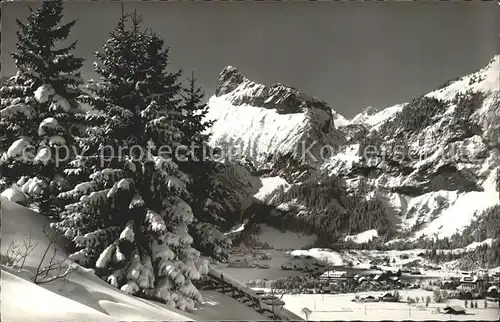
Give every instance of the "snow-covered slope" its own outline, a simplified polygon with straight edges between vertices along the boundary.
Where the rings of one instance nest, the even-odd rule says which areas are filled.
[[[1,282],[2,286],[1,299],[2,319],[9,321],[62,321],[71,318],[80,321],[118,321],[99,311],[45,289],[7,270],[1,269]]]
[[[261,167],[284,156],[292,156],[311,164],[318,163],[312,158],[301,158],[303,146],[308,146],[315,141],[319,141],[311,151],[317,156],[319,147],[325,144],[330,145],[341,142],[341,138],[336,135],[335,120],[346,124],[345,119],[337,113],[332,112],[331,108],[324,102],[300,92],[293,88],[280,84],[265,86],[246,79],[235,67],[229,66],[220,73],[215,96],[211,97],[208,103],[209,111],[207,118],[216,121],[210,130],[212,145],[229,149],[229,158],[244,155],[252,159],[257,167]]]
[[[289,188],[290,184],[283,178],[277,176],[275,177],[265,177],[261,179],[262,183],[262,185],[259,190],[254,196],[257,199],[261,201],[265,201],[273,192],[279,189],[283,189],[285,191]]]
[[[389,207],[399,215],[400,230],[414,233],[414,237],[427,236],[449,237],[464,228],[486,208],[499,204],[499,198],[497,174],[500,169],[500,127],[499,56],[495,56],[485,68],[456,80],[416,101],[393,106],[380,111],[369,108],[350,121],[351,133],[364,133],[366,138],[361,135],[351,135],[349,145],[342,146],[339,153],[323,164],[323,170],[332,175],[349,176],[348,183],[353,190],[357,189],[358,182],[362,181],[384,198]],[[375,157],[366,154],[367,149],[376,149]]]
[[[364,124],[370,127],[376,128],[379,125],[386,121],[390,120],[394,115],[402,110],[406,103],[402,104],[398,104],[381,110],[380,111],[370,106],[368,107],[362,112],[358,114],[349,121],[348,120],[348,124]]]
[[[0,198],[2,220],[1,231],[2,241],[1,245],[2,263],[5,263],[7,250],[12,243],[21,244],[25,241],[36,246],[27,258],[23,270],[0,265],[1,273],[1,312],[3,320],[24,322],[33,321],[47,322],[52,321],[194,321],[242,319],[247,320],[261,320],[263,317],[243,304],[216,292],[210,293],[192,313],[177,310],[160,303],[131,296],[110,285],[96,276],[93,271],[78,266],[64,279],[57,279],[48,283],[37,285],[31,279],[49,243],[49,239],[43,231],[44,226],[50,237],[47,218],[3,197]],[[55,261],[65,260],[67,255],[58,239]],[[51,250],[42,268],[52,256]]]
[[[367,243],[378,236],[377,230],[373,229],[371,230],[365,231],[355,235],[349,236],[351,235],[346,236],[344,240],[346,241],[350,241],[356,243]]]

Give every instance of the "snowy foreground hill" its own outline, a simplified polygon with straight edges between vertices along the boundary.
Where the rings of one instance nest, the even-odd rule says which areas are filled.
[[[0,198],[1,204],[1,232],[2,236],[1,251],[2,256],[1,273],[1,320],[22,322],[35,321],[47,322],[59,321],[192,321],[248,319],[246,320],[265,320],[265,317],[230,297],[213,291],[201,291],[204,301],[191,313],[177,310],[160,303],[146,300],[126,294],[97,277],[92,271],[78,266],[64,279],[60,279],[37,285],[31,280],[50,241],[43,229],[47,229],[48,218],[4,198]],[[25,262],[22,270],[11,268],[5,262],[4,256],[13,245],[23,245],[23,242],[35,246]],[[67,260],[67,254],[62,246],[57,245],[56,261]],[[44,263],[43,268],[53,254],[51,249]]]
[[[308,221],[322,221],[321,204],[331,208],[333,202],[338,212],[349,216],[350,210],[340,193],[310,187],[312,177],[320,185],[328,178],[339,178],[347,194],[355,193],[367,201],[375,199],[383,205],[387,221],[393,229],[392,239],[414,240],[421,236],[444,238],[460,232],[474,221],[488,208],[499,204],[500,130],[499,56],[495,56],[484,68],[450,82],[424,96],[378,111],[370,107],[349,121],[323,102],[282,84],[264,86],[247,79],[235,67],[227,67],[221,72],[216,93],[209,100],[210,111],[208,117],[216,121],[211,130],[213,144],[219,146],[231,146],[237,153],[251,159],[263,186],[254,197],[297,218],[311,217]],[[353,224],[347,224],[342,234],[346,241],[363,243],[377,237],[377,227],[353,228]],[[300,144],[318,142],[311,151],[313,158],[300,159]],[[315,201],[316,214],[311,209],[311,198],[323,193],[326,200]],[[320,148],[326,145],[335,149],[333,153],[322,155]],[[308,189],[314,189],[309,198],[302,198]],[[316,226],[326,225],[318,222]]]

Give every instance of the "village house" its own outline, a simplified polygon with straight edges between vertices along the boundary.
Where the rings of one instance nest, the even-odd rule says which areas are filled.
[[[460,306],[446,306],[443,310],[446,314],[450,314],[457,315],[466,314],[466,312],[464,308]]]
[[[374,297],[370,295],[369,295],[365,297],[360,299],[361,302],[378,302],[378,300]]]
[[[375,275],[373,278],[373,281],[375,281],[379,283],[388,282],[394,282],[399,280],[399,277],[395,276],[392,274],[388,272],[383,272],[383,273]],[[394,277],[397,279],[392,279]]]
[[[381,301],[384,302],[398,302],[398,300],[394,295],[390,293],[387,293],[378,299]]]
[[[400,282],[400,277],[396,276],[391,276],[390,279],[391,280],[393,284],[399,284]]]
[[[354,280],[358,282],[358,283],[362,283],[364,281],[368,281],[368,278],[364,276],[360,275],[356,275],[355,277],[354,275]]]
[[[444,280],[441,285],[441,289],[450,290],[456,290],[458,283],[454,281],[450,280]]]
[[[500,293],[498,290],[497,286],[491,286],[487,289],[486,294],[486,299],[490,301],[497,302],[499,302],[500,300]]]
[[[460,280],[460,285],[457,289],[461,290],[462,291],[477,292],[481,289],[486,287],[486,283],[483,279],[478,277],[477,275],[472,276],[468,275],[470,276],[463,276]]]
[[[500,272],[495,272],[493,275],[493,282],[500,286]]]
[[[328,271],[320,275],[320,280],[327,281],[344,280],[348,279],[353,278],[353,276],[345,271]]]

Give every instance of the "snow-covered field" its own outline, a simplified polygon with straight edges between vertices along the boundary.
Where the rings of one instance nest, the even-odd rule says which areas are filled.
[[[295,256],[309,256],[333,266],[342,266],[348,264],[343,255],[330,249],[314,248],[308,250],[295,250],[290,252],[290,255]]]
[[[314,235],[309,235],[287,231],[288,232],[283,232],[265,224],[259,224],[260,232],[254,237],[261,242],[266,243],[275,249],[289,250],[290,249],[298,249],[310,246],[315,242],[317,237]]]
[[[466,309],[467,315],[457,315],[451,316],[437,313],[435,308],[440,307],[441,312],[446,305],[455,305],[464,306],[464,301],[460,300],[447,300],[446,302],[438,304],[431,302],[427,308],[423,303],[410,305],[406,303],[389,303],[385,302],[365,303],[351,302],[355,295],[364,296],[371,295],[375,297],[381,296],[386,293],[378,292],[366,292],[354,294],[338,294],[334,295],[302,294],[297,295],[285,294],[283,300],[287,309],[305,318],[304,314],[300,311],[305,307],[309,308],[313,312],[309,317],[310,320],[368,320],[372,321],[381,320],[476,320],[498,321],[500,311],[497,304],[490,302],[488,303],[489,307],[484,310],[482,301],[478,301],[478,309]],[[405,299],[409,296],[413,298],[420,297],[432,296],[432,292],[420,290],[412,290],[408,291],[399,291],[401,298]]]
[[[355,235],[350,235],[346,236],[344,240],[346,241],[350,241],[356,243],[366,243],[377,237],[378,237],[378,233],[376,229],[371,229],[373,230],[368,230]]]
[[[245,283],[252,280],[266,279],[271,280],[277,279],[282,277],[303,275],[306,273],[299,271],[285,271],[278,268],[265,269],[257,268],[240,268],[222,267],[221,270],[225,274],[229,275],[242,282]]]

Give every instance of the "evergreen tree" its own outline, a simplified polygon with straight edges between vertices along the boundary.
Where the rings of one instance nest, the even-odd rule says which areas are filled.
[[[205,119],[208,112],[208,105],[202,102],[205,95],[204,91],[196,85],[197,79],[193,72],[191,77],[188,80],[188,86],[182,89],[181,95],[183,99],[182,112],[182,122],[180,122],[179,127],[184,135],[184,145],[194,144],[198,151],[202,149],[208,139],[208,134],[204,134],[205,131],[212,126],[213,122]],[[199,155],[195,155],[195,157],[199,157]]]
[[[188,203],[190,197],[187,188],[191,178],[179,167],[177,158],[164,154],[163,147],[170,147],[173,151],[182,144],[183,135],[177,125],[181,114],[180,85],[176,82],[180,73],[171,73],[167,70],[168,60],[168,51],[163,49],[163,40],[148,30],[141,30],[141,18],[135,14],[121,16],[116,28],[112,31],[102,53],[97,53],[96,71],[101,79],[90,90],[92,95],[84,99],[94,108],[87,120],[87,136],[82,141],[86,154],[77,158],[67,172],[74,181],[75,188],[60,195],[61,199],[68,203],[60,221],[54,226],[75,242],[76,250],[70,257],[84,265],[96,268],[96,273],[111,284],[130,294],[156,299],[181,309],[193,309],[195,301],[201,300],[201,295],[191,282],[207,272],[206,262],[199,260],[199,252],[191,247],[193,239],[187,230],[193,219],[193,212]],[[178,159],[186,157],[184,152]],[[125,155],[118,153],[125,149]]]
[[[23,191],[48,205],[51,193],[57,192],[65,182],[61,179],[62,170],[69,159],[74,139],[70,130],[79,118],[77,97],[81,94],[78,87],[82,82],[79,71],[83,63],[83,59],[74,57],[72,53],[76,46],[76,41],[65,47],[56,46],[67,38],[76,20],[61,24],[63,7],[62,0],[44,1],[37,10],[31,9],[26,24],[17,19],[17,51],[12,54],[18,72],[0,90],[2,98],[1,105],[0,131],[2,135],[0,139],[0,149],[6,152],[2,155],[1,168],[2,175],[10,184],[25,176],[18,184],[24,184]],[[30,146],[35,149],[26,150]]]
[[[229,256],[226,250],[233,245],[230,238],[222,233],[221,230],[227,230],[231,228],[234,222],[242,219],[237,216],[242,205],[238,196],[245,189],[239,185],[244,185],[245,179],[239,172],[240,168],[236,165],[227,165],[208,160],[203,163],[198,165],[200,170],[195,176],[190,188],[193,198],[193,208],[196,214],[196,217],[191,227],[191,231],[194,238],[196,248],[206,255],[221,261],[227,261]]]
[[[206,144],[210,136],[204,132],[214,123],[206,120],[208,106],[203,101],[205,94],[203,90],[196,85],[197,79],[193,72],[186,85],[181,91],[182,102],[181,111],[183,116],[179,121],[179,128],[183,135],[182,144],[190,151],[189,160],[180,164],[181,168],[190,173],[193,179],[188,189],[191,193],[193,209],[196,215],[190,227],[190,231],[194,238],[194,246],[205,255],[210,256],[221,261],[227,261],[228,255],[226,251],[232,244],[231,240],[220,231],[224,228],[229,229],[225,216],[230,212],[237,212],[236,207],[230,209],[221,203],[227,202],[230,197],[220,179],[219,174],[223,171],[224,165],[213,161],[211,157],[213,150]]]

